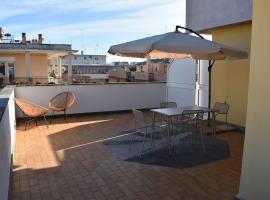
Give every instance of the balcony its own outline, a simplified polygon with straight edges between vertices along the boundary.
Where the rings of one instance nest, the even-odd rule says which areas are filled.
[[[236,132],[228,132],[217,135],[218,137],[227,141],[230,146],[230,157],[227,159],[211,162],[193,167],[181,169],[152,165],[148,165],[120,160],[109,151],[103,143],[117,134],[134,128],[133,116],[129,110],[133,108],[147,109],[157,107],[166,98],[165,83],[132,83],[127,84],[81,85],[29,86],[15,88],[15,92],[11,89],[5,93],[9,99],[8,109],[5,110],[0,125],[5,131],[0,134],[13,136],[9,141],[15,141],[14,133],[12,133],[12,125],[9,131],[7,120],[12,124],[14,109],[13,95],[20,98],[28,99],[41,105],[46,106],[51,97],[62,91],[74,91],[76,95],[76,103],[69,113],[68,123],[65,123],[64,118],[60,115],[52,119],[48,129],[42,120],[38,120],[38,126],[33,125],[28,130],[24,131],[24,121],[17,119],[16,135],[16,147],[11,143],[11,149],[9,153],[13,152],[13,173],[10,186],[10,199],[225,199],[232,199],[238,191],[240,177],[244,136]],[[153,113],[145,110],[146,117],[150,119]],[[17,109],[16,116],[21,118],[21,114]],[[1,151],[0,156],[5,152]]]

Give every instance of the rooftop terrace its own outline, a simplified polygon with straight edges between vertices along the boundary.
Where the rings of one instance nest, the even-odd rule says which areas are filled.
[[[243,143],[244,139],[243,135],[236,132],[228,132],[219,134],[218,137],[227,140],[230,146],[231,155],[229,159],[217,161],[189,168],[181,169],[149,165],[123,161],[114,156],[102,143],[104,139],[109,138],[124,130],[129,130],[133,128],[133,117],[131,113],[125,112],[124,113],[104,114],[100,114],[70,117],[67,125],[62,117],[55,118],[48,129],[43,123],[43,121],[39,121],[39,126],[33,126],[30,130],[24,131],[23,123],[19,123],[17,128],[16,145],[14,157],[14,164],[11,195],[11,199],[122,199],[199,199],[197,200],[210,199],[233,199],[233,197],[238,191],[240,177]],[[145,113],[150,117],[150,113]]]

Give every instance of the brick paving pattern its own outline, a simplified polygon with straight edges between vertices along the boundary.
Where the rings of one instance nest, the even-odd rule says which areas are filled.
[[[182,169],[169,168],[157,166],[145,165],[122,161],[112,155],[110,151],[103,146],[100,140],[107,138],[123,130],[129,130],[133,128],[133,118],[131,113],[119,113],[115,114],[105,114],[74,117],[69,117],[69,123],[66,124],[64,118],[53,119],[52,123],[47,129],[41,120],[37,127],[33,124],[31,129],[24,131],[22,122],[17,128],[16,144],[14,158],[14,164],[11,195],[11,199],[17,200],[32,199],[37,200],[62,199],[69,200],[92,199],[101,200],[105,199],[114,200],[157,199],[209,200],[231,200],[238,191],[241,169],[242,153],[244,137],[240,134],[235,132],[221,133],[218,137],[228,140],[230,145],[231,155],[229,159],[214,162],[190,168]]]

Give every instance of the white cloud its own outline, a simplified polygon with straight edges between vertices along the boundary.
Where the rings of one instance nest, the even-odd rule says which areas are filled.
[[[12,24],[4,27],[8,31],[16,31],[18,37],[21,32],[27,32],[28,38],[34,38],[39,33],[43,33],[45,40],[54,43],[72,43],[74,49],[86,49],[88,53],[95,53],[95,45],[98,44],[103,51],[99,53],[106,53],[110,45],[111,45],[148,36],[162,33],[168,31],[174,31],[175,25],[185,25],[185,0],[147,0],[122,0],[114,1],[104,0],[96,1],[98,0],[90,1],[84,0],[78,1],[68,0],[63,3],[63,1],[57,0],[43,0],[37,1],[23,0],[15,6],[25,5],[23,6],[31,13],[41,9],[53,7],[55,12],[73,12],[77,9],[82,9],[88,12],[94,12],[98,15],[104,14],[104,11],[112,11],[129,10],[129,12],[124,12],[116,18],[112,16],[103,19],[95,20],[90,19],[85,21],[81,21],[64,24],[59,23],[57,19],[41,24],[28,22],[25,24]],[[49,12],[44,14],[49,16]],[[109,59],[113,59],[110,55]],[[0,13],[0,20],[2,15]],[[77,13],[79,16],[80,12]]]
[[[43,33],[51,39],[54,38],[67,38],[79,36],[84,35],[91,36],[102,33],[108,33],[108,36],[115,33],[122,34],[132,34],[140,36],[144,36],[161,33],[167,31],[174,31],[175,25],[179,24],[184,25],[185,23],[185,13],[183,8],[184,4],[180,1],[176,1],[169,4],[156,6],[157,7],[144,7],[144,9],[126,14],[122,18],[112,19],[100,20],[81,22],[80,21],[68,24],[63,25],[59,24],[55,24],[41,25],[34,30],[29,33],[30,36],[36,35],[38,33]]]
[[[54,13],[68,12],[81,10],[83,11],[94,12],[117,11],[125,10],[142,9],[145,7],[151,6],[162,5],[173,2],[173,0],[118,0],[114,1],[108,0],[75,0],[77,1],[71,0],[15,0],[11,1],[6,1],[2,2],[0,9],[0,20],[12,16],[16,16],[22,14],[29,13],[33,13],[42,14],[38,12],[42,10],[47,12],[47,14]]]

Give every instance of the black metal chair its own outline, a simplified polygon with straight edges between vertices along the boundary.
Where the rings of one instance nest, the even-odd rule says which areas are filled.
[[[143,112],[135,109],[132,110],[134,116],[135,128],[135,132],[132,134],[129,146],[129,151],[135,135],[136,134],[141,133],[143,138],[141,148],[139,152],[139,156],[141,157],[143,153],[145,142],[147,140],[147,136],[149,136],[150,134],[151,142],[151,147],[153,144],[153,140],[154,142],[153,135],[154,134],[159,133],[161,136],[164,129],[159,126],[155,125],[155,123],[153,122],[146,122]]]

